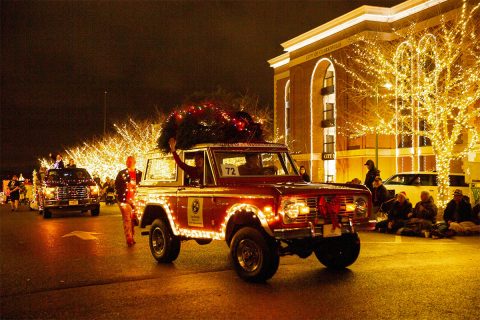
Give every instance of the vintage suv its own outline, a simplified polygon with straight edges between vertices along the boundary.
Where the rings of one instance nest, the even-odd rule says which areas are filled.
[[[171,154],[164,155],[158,150],[148,154],[143,179],[138,189],[136,200],[136,211],[142,228],[150,227],[149,231],[143,231],[142,235],[149,235],[150,252],[158,262],[172,262],[178,257],[182,240],[195,240],[200,244],[207,244],[214,240],[225,240],[229,246],[235,270],[241,278],[251,281],[263,281],[272,277],[278,269],[280,256],[294,254],[307,259],[313,252],[321,263],[330,268],[344,268],[356,261],[360,250],[360,240],[353,226],[356,221],[368,220],[371,212],[371,194],[364,186],[336,184],[313,184],[303,182],[289,154],[286,145],[263,143],[238,143],[234,144],[202,144],[178,154],[188,164],[193,166],[195,156],[201,155],[204,159],[204,181],[192,181],[176,164]],[[253,167],[246,164],[248,158],[255,158]]]

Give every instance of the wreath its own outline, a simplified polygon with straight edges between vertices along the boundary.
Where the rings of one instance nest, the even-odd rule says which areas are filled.
[[[187,105],[171,113],[163,124],[158,142],[158,147],[165,153],[171,152],[168,141],[172,138],[175,138],[177,142],[176,147],[180,149],[189,149],[197,144],[204,143],[226,143],[249,142],[264,142],[263,132],[260,123],[255,122],[253,117],[248,113],[244,111],[236,111],[238,112],[227,111],[220,104],[211,102],[206,102],[193,105]]]

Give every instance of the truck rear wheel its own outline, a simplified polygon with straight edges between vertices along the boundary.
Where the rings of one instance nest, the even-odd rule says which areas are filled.
[[[180,250],[181,245],[180,240],[177,236],[173,235],[170,229],[163,219],[157,219],[153,221],[150,229],[149,238],[149,243],[151,252],[154,258],[159,262],[164,263],[168,263],[174,261],[178,257]]]
[[[43,215],[44,219],[48,219],[52,217],[52,215],[51,211],[50,211],[46,209],[43,210]]]
[[[246,227],[239,230],[234,236],[230,246],[232,258],[235,270],[240,277],[245,280],[255,282],[262,282],[272,277],[277,271],[279,264],[279,257],[276,244],[273,240],[266,239],[262,233],[256,229],[250,227]]]
[[[360,250],[360,240],[357,233],[352,234],[345,234],[340,237],[324,238],[321,243],[314,251],[317,258],[322,264],[329,268],[336,269],[342,269],[354,263],[358,257]]]

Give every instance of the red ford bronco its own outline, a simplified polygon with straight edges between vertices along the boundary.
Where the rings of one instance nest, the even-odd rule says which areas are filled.
[[[163,155],[157,150],[148,155],[143,179],[136,198],[136,211],[142,228],[151,227],[141,234],[148,235],[151,253],[158,262],[172,262],[178,257],[182,241],[195,240],[200,244],[207,244],[214,240],[225,240],[229,246],[234,267],[240,277],[249,281],[264,281],[272,277],[278,269],[280,256],[295,254],[304,259],[314,253],[320,262],[329,268],[344,268],[355,262],[360,252],[360,241],[354,227],[357,222],[368,221],[371,211],[371,194],[365,187],[339,184],[316,184],[303,182],[289,154],[286,145],[263,143],[237,143],[233,144],[204,144],[179,152],[180,158],[188,165],[193,166],[195,157],[203,156],[203,176],[195,181],[179,168],[171,154]]]

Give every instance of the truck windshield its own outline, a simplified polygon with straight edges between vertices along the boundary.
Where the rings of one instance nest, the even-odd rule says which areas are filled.
[[[84,169],[52,169],[48,171],[47,178],[46,176],[47,181],[55,182],[65,180],[87,180],[91,179],[91,177],[88,172]]]
[[[287,153],[283,152],[271,152],[249,151],[247,152],[215,152],[215,159],[218,171],[222,177],[240,177],[263,176],[288,176],[299,175]]]

